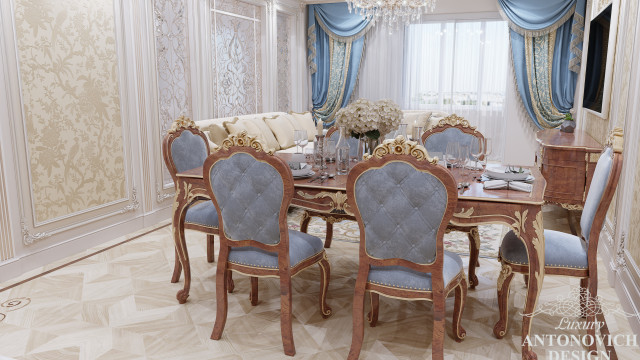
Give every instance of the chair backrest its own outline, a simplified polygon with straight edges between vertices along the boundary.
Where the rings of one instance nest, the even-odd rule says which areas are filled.
[[[448,142],[457,142],[461,144],[468,145],[472,152],[477,151],[478,147],[478,141],[484,143],[484,136],[474,127],[470,126],[469,122],[463,118],[453,114],[441,120],[435,125],[423,133],[422,140],[425,147],[430,156],[436,156],[441,158],[446,151]],[[483,160],[484,156],[480,156],[480,160]]]
[[[213,202],[217,209],[220,223],[220,237],[225,241],[241,241],[248,240],[252,242],[267,245],[288,244],[287,211],[293,197],[293,177],[288,165],[270,152],[264,152],[262,144],[253,137],[248,137],[245,131],[224,140],[220,149],[207,158],[203,169],[206,187]]]
[[[601,154],[596,166],[585,202],[580,222],[582,236],[591,247],[590,240],[594,240],[597,248],[597,242],[609,207],[616,189],[622,167],[623,155],[622,157],[623,134],[621,129],[617,128],[611,134],[607,145]]]
[[[347,134],[347,141],[350,146],[350,157],[357,157],[358,153],[359,140]],[[327,139],[334,141],[337,144],[340,134],[338,126],[333,126],[328,129],[327,135]]]
[[[177,173],[203,166],[205,160],[210,152],[208,140],[203,132],[199,130],[193,121],[183,116],[173,123],[172,127],[165,136],[163,142],[163,155],[164,161],[169,172],[175,182]]]
[[[391,261],[386,265],[398,264],[396,258],[419,266],[432,265],[442,268],[443,250],[443,237],[448,223],[451,218],[457,202],[457,191],[455,181],[451,173],[428,156],[423,147],[399,137],[392,140],[386,140],[375,149],[371,158],[358,164],[350,171],[347,182],[347,198],[360,227],[360,238],[361,260],[364,256],[370,259]]]

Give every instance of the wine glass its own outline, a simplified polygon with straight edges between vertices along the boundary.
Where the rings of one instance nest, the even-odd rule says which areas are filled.
[[[474,159],[475,163],[474,170],[478,170],[477,169],[478,162],[480,158],[484,153],[484,143],[481,139],[474,137],[472,143],[471,142],[470,153],[471,157]]]
[[[294,143],[298,150],[298,146],[301,150],[297,152],[302,152],[304,151],[304,147],[308,144],[308,138],[306,130],[294,130]]]
[[[445,165],[451,165],[452,169],[455,165],[459,152],[458,147],[459,149],[459,143],[457,142],[448,142],[446,148],[445,153],[443,157],[445,161]]]
[[[484,155],[484,157],[481,163],[483,167],[485,170],[488,162],[488,158],[492,153],[492,139],[490,138],[485,138]]]
[[[468,174],[468,169],[467,165],[469,161],[470,154],[470,150],[469,145],[465,144],[460,144],[458,147],[458,154],[457,158],[458,162],[458,166],[462,169],[462,172],[463,176],[469,175]]]

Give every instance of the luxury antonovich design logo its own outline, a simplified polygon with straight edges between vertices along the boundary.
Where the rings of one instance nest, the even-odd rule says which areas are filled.
[[[572,359],[585,359],[589,360],[606,359],[611,359],[611,348],[620,347],[638,347],[638,340],[636,334],[609,334],[608,330],[604,332],[600,331],[606,326],[603,315],[616,315],[628,318],[640,315],[626,312],[621,309],[619,305],[603,300],[601,296],[591,297],[587,289],[572,288],[567,296],[559,296],[556,300],[540,305],[533,313],[520,315],[532,317],[542,314],[561,318],[554,330],[574,332],[570,334],[563,333],[551,334],[528,335],[522,344],[533,347],[552,348],[545,351],[549,360]],[[583,332],[595,330],[595,336]],[[598,350],[592,350],[595,344]]]

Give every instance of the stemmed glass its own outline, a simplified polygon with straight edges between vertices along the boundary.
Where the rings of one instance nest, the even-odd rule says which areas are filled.
[[[464,144],[460,144],[458,147],[458,154],[457,158],[458,162],[458,166],[462,169],[462,173],[464,176],[468,175],[468,171],[467,164],[469,160],[470,154],[470,152],[469,145]]]
[[[304,148],[308,143],[308,138],[306,130],[294,130],[294,144],[296,145],[296,149],[301,148],[300,154],[304,152]]]
[[[447,144],[445,153],[443,157],[445,161],[445,165],[451,165],[452,168],[455,167],[459,154],[459,143],[457,142],[449,142]]]
[[[477,169],[478,162],[480,158],[484,153],[484,143],[481,139],[474,137],[474,138],[471,144],[470,153],[471,157],[474,159],[475,163],[474,170],[478,170]]]
[[[485,138],[484,151],[484,157],[482,161],[483,169],[487,169],[486,168],[488,162],[488,158],[492,153],[492,142],[491,138]]]

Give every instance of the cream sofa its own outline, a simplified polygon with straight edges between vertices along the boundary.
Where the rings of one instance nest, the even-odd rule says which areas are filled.
[[[209,137],[211,147],[216,149],[227,136],[236,134],[244,130],[251,136],[255,136],[260,140],[270,149],[283,152],[294,152],[296,148],[294,142],[294,130],[306,130],[310,144],[314,141],[317,130],[310,112],[301,113],[291,112],[272,112],[264,113],[195,121],[196,125]],[[444,112],[425,110],[403,110],[404,119],[402,123],[407,123],[407,134],[410,135],[414,126],[421,126],[426,130],[437,123],[441,119],[448,115]]]

